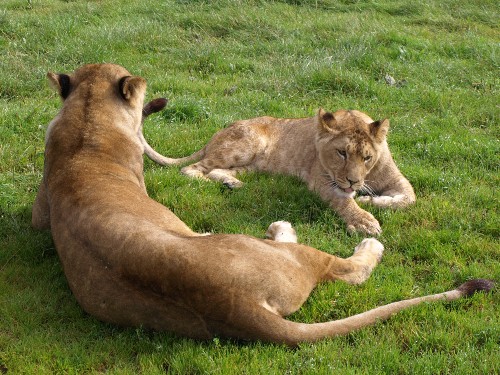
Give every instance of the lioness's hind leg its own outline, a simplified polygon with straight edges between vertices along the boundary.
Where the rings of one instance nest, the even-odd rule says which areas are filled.
[[[336,262],[333,263],[330,272],[330,277],[333,279],[339,279],[351,284],[359,284],[365,281],[370,275],[375,266],[380,262],[384,248],[382,244],[377,240],[373,238],[366,238],[356,247],[352,256],[346,259],[337,258]]]
[[[272,223],[268,228],[266,234],[266,238],[271,239],[275,241],[282,242],[290,242],[297,243],[297,238],[296,233],[294,229],[290,223],[285,221],[278,221]]]

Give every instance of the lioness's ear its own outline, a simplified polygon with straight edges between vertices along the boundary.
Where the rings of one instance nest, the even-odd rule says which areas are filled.
[[[327,112],[321,108],[318,111],[317,120],[320,130],[323,130],[332,133],[336,133],[336,129],[337,122],[332,112]]]
[[[71,90],[71,81],[69,76],[65,74],[55,74],[48,71],[47,77],[52,88],[56,90],[64,101],[68,96]]]
[[[385,139],[388,132],[389,126],[389,120],[387,119],[383,119],[385,120],[380,120],[373,122],[369,125],[370,127],[370,131],[372,135],[375,139],[376,141],[381,142]]]
[[[119,87],[120,93],[125,100],[129,100],[135,96],[139,95],[144,94],[146,87],[146,81],[142,77],[132,76],[127,76],[120,79],[119,83]]]

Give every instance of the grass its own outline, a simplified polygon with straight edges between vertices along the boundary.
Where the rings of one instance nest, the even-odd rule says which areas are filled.
[[[38,1],[4,0],[0,12],[0,315],[0,374],[34,373],[189,374],[214,373],[368,374],[395,373],[436,374],[483,374],[500,372],[500,317],[498,292],[459,301],[424,305],[399,314],[388,321],[347,336],[300,346],[293,350],[281,346],[216,339],[203,343],[163,333],[106,325],[83,313],[70,293],[49,233],[30,229],[31,206],[42,174],[44,132],[60,106],[58,97],[47,87],[46,71],[70,72],[85,63],[116,62],[148,80],[148,100],[162,95],[171,99],[167,110],[148,119],[145,132],[151,144],[167,156],[187,155],[202,146],[216,130],[235,120],[267,114],[282,117],[310,116],[321,106],[328,109],[357,108],[376,118],[391,118],[390,146],[398,165],[415,187],[418,202],[408,210],[393,212],[369,208],[383,225],[381,240],[387,249],[383,262],[365,284],[353,287],[339,283],[321,285],[291,319],[308,322],[341,318],[392,301],[450,289],[468,279],[480,277],[500,280],[499,205],[500,128],[499,123],[499,11],[495,1],[338,1],[134,1]],[[214,183],[194,181],[181,176],[177,167],[163,168],[145,160],[145,178],[150,195],[169,207],[195,230],[247,234],[262,237],[270,221],[286,219],[295,225],[300,241],[345,258],[363,236],[346,234],[344,223],[296,178],[246,173],[242,190],[229,191]],[[385,84],[385,74],[404,84],[399,87]]]

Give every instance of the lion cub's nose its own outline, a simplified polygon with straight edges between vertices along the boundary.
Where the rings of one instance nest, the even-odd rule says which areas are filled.
[[[352,186],[357,183],[360,181],[358,180],[354,181],[349,179],[350,178],[346,178],[347,180],[351,185]]]

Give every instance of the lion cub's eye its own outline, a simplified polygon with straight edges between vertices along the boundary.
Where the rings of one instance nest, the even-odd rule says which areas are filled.
[[[372,156],[366,156],[365,158],[364,156],[364,161],[367,162],[371,160]]]
[[[347,155],[346,152],[346,151],[341,150],[337,150],[338,153],[340,157],[343,157],[341,158],[345,159]]]

